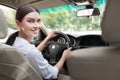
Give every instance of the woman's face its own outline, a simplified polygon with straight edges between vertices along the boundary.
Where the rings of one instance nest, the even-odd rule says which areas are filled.
[[[23,22],[19,22],[19,26],[22,33],[24,37],[29,38],[30,38],[38,36],[41,25],[41,23],[40,14],[37,12],[31,12],[25,16],[22,21]]]

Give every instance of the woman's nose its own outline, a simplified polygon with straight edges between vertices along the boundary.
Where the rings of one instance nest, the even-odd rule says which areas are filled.
[[[34,27],[40,27],[40,24],[37,22],[35,22]]]

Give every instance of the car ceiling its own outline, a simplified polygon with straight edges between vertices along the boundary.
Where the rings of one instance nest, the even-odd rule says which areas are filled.
[[[51,7],[55,7],[67,4],[71,3],[67,0],[0,0],[0,4],[11,7],[12,8],[16,9],[21,5],[25,4],[29,4],[34,6],[40,10],[42,9],[46,9]]]

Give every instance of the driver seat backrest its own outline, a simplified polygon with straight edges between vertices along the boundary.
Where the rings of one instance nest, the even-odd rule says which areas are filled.
[[[21,53],[21,52],[18,51],[14,48],[10,46],[3,43],[0,43],[0,80],[43,80],[39,74],[38,76],[38,74],[34,69],[24,57]],[[4,15],[4,14],[0,8],[0,39],[4,39],[7,35],[7,24],[6,19]]]
[[[120,71],[120,44],[119,46],[120,40],[120,8],[120,0],[107,0],[107,3],[104,14],[101,24],[102,30],[102,39],[111,44],[116,44],[117,42],[117,45],[113,45],[101,47],[90,48],[86,48],[73,51],[68,58],[67,61],[68,70],[70,75],[73,80],[120,80],[120,75],[119,77]]]

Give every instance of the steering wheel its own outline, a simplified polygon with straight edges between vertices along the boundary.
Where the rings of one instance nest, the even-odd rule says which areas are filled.
[[[71,45],[71,43],[69,37],[65,34],[61,32],[57,32],[57,34],[61,36],[65,39],[66,43],[64,44],[60,43],[56,41],[49,41],[47,44],[47,48],[46,46],[47,53],[46,53],[43,54],[44,58],[46,55],[47,54],[48,57],[46,57],[50,59],[47,59],[49,63],[53,65],[57,63],[61,57],[63,52],[65,49],[70,47]]]

